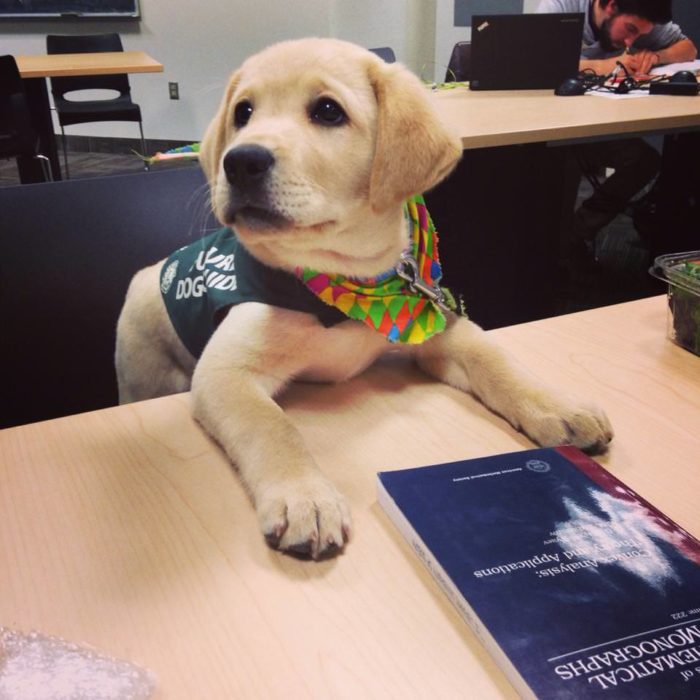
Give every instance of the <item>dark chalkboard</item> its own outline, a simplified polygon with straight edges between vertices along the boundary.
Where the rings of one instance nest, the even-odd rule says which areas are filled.
[[[510,14],[519,14],[523,12],[523,0],[455,0],[454,5],[454,26],[471,26],[471,19],[472,15]]]
[[[0,0],[0,19],[33,18],[49,19],[54,18],[78,18],[82,17],[91,18],[136,18],[140,17],[139,0]]]

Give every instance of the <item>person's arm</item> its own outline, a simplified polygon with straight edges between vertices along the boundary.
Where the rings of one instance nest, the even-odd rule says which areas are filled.
[[[654,52],[658,58],[657,64],[666,64],[693,61],[697,56],[697,49],[693,41],[688,38],[684,38],[665,48]]]
[[[618,63],[622,63],[631,74],[636,72],[637,58],[638,54],[631,54],[626,51],[618,55],[602,59],[581,59],[579,65],[579,70],[582,71],[586,69],[592,70],[598,75],[608,75],[614,71]]]
[[[658,65],[677,63],[696,60],[697,50],[693,42],[689,38],[684,38],[663,49],[645,49],[632,54],[628,69],[637,76],[644,76],[649,74],[652,68]]]
[[[582,59],[579,64],[579,70],[589,69],[600,75],[608,75],[614,70],[618,62],[623,63],[630,73],[636,76],[648,75],[651,69],[657,65],[693,61],[697,56],[697,49],[694,43],[688,38],[684,38],[664,48],[656,50],[643,49],[631,54],[626,53],[606,59]]]
[[[598,75],[609,75],[615,68],[618,61],[624,62],[625,54],[604,59],[581,59],[579,63],[579,71],[591,70]]]

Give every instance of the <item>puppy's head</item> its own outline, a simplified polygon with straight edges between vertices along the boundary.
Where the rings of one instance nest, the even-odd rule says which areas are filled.
[[[360,47],[337,40],[307,39],[277,44],[247,60],[231,78],[220,107],[203,140],[199,157],[210,184],[214,212],[223,224],[233,226],[242,242],[261,260],[279,267],[309,266],[329,272],[368,276],[392,266],[405,245],[405,231],[399,223],[403,201],[409,196],[430,189],[448,173],[461,155],[461,143],[441,125],[419,80],[399,64],[390,65]]]

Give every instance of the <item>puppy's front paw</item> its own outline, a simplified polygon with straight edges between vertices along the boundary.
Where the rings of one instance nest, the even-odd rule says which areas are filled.
[[[542,395],[533,400],[526,402],[519,414],[519,428],[541,446],[550,446],[570,444],[595,455],[604,451],[614,435],[612,427],[605,413],[593,404],[580,404],[562,397],[551,395]]]
[[[319,473],[299,479],[279,481],[265,489],[256,501],[257,512],[262,531],[269,545],[275,548],[297,556],[310,557],[316,560],[333,556],[342,550],[350,535],[351,523],[349,509],[345,500],[329,480]]]

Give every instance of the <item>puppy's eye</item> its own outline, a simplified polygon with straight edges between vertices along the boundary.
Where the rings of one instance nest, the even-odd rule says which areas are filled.
[[[310,113],[311,120],[316,123],[323,126],[339,126],[345,124],[348,120],[347,116],[341,106],[333,99],[324,97],[318,100],[312,107]]]
[[[253,113],[253,106],[249,101],[245,100],[237,104],[234,111],[234,124],[236,128],[242,128],[248,123]]]

